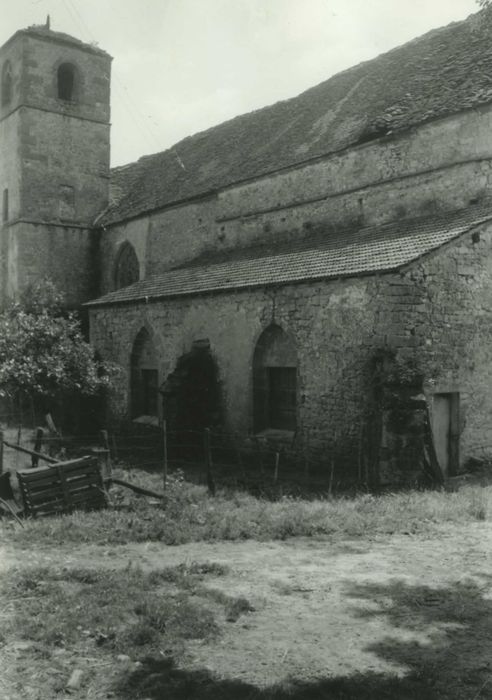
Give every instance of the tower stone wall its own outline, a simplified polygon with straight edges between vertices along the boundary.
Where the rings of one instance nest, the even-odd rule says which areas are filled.
[[[96,294],[97,236],[90,230],[94,220],[108,204],[110,152],[110,81],[111,57],[100,49],[44,27],[33,27],[16,33],[0,50],[0,68],[2,79],[0,104],[0,184],[2,211],[1,271],[3,300],[17,295],[24,286],[42,277],[50,277],[65,293],[68,305],[76,307]]]

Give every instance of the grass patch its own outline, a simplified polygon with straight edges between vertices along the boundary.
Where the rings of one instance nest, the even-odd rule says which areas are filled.
[[[101,668],[107,668],[109,685],[120,682],[125,675],[135,669],[134,663],[149,658],[179,660],[186,653],[186,644],[191,640],[205,641],[217,637],[230,612],[231,599],[223,600],[206,594],[207,588],[204,583],[207,577],[224,575],[228,570],[220,564],[206,562],[167,568],[147,573],[136,567],[128,567],[124,570],[57,569],[42,567],[13,570],[4,575],[0,583],[0,597],[7,604],[2,617],[2,636],[0,644],[11,661],[5,682],[29,684],[30,675],[40,668],[50,668],[52,673],[42,679],[45,697],[54,697],[63,690],[73,667],[83,669],[85,683],[89,685],[96,675],[101,683]],[[238,606],[243,612],[244,599],[238,599]]]
[[[213,498],[209,497],[204,487],[188,483],[179,475],[170,478],[165,506],[152,504],[146,499],[116,489],[112,490],[113,508],[95,513],[76,513],[72,515],[26,521],[24,529],[8,523],[9,538],[19,545],[29,547],[36,543],[66,544],[73,543],[122,544],[145,541],[160,541],[168,545],[176,545],[199,541],[238,540],[280,540],[297,536],[329,536],[345,538],[362,537],[368,534],[421,533],[447,523],[464,523],[487,520],[492,507],[492,486],[465,486],[453,493],[445,491],[414,491],[376,496],[368,494],[347,498],[306,500],[286,496],[274,502],[241,492],[221,491]],[[125,478],[148,488],[158,489],[160,476],[136,472],[124,474]]]

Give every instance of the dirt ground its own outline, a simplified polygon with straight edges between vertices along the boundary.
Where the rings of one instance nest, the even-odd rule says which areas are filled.
[[[276,683],[312,684],[313,690],[329,679],[351,679],[350,694],[335,697],[363,697],[362,684],[376,684],[381,692],[373,697],[492,698],[492,524],[484,522],[462,527],[447,527],[437,536],[404,535],[333,543],[327,540],[293,539],[285,542],[203,543],[169,547],[156,543],[112,547],[82,546],[74,550],[46,546],[21,555],[6,544],[0,548],[0,572],[14,565],[47,565],[122,568],[131,563],[149,569],[185,563],[211,561],[227,564],[230,573],[211,582],[215,588],[248,598],[254,610],[226,627],[224,634],[213,643],[191,643],[185,664],[188,673],[203,669],[220,682],[236,681],[261,689]],[[436,694],[418,694],[418,679],[432,677]],[[408,694],[406,684],[410,677],[414,694]]]

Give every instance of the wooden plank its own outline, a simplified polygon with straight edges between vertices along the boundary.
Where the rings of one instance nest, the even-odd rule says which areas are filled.
[[[54,464],[59,461],[46,455],[41,453],[37,453],[24,447],[3,440],[3,444],[10,448],[32,456],[36,457],[49,463]]]
[[[44,516],[58,515],[62,515],[66,513],[62,504],[60,504],[60,507],[40,507],[33,510],[31,514],[35,516],[39,515]]]
[[[89,457],[64,463],[60,462],[53,466],[49,467],[42,467],[35,470],[21,470],[17,473],[22,476],[27,482],[31,483],[44,478],[52,474],[58,474],[58,468],[61,468],[67,476],[80,471],[87,472],[99,473],[97,461]]]
[[[49,491],[55,488],[62,488],[62,483],[57,474],[53,476],[48,476],[41,480],[37,480],[34,482],[25,481],[28,485],[31,493],[40,493],[44,491]],[[77,475],[77,478],[71,479],[66,481],[66,486],[69,491],[73,491],[87,484],[96,484],[101,487],[103,486],[102,480],[98,476],[97,474],[84,474]]]
[[[68,473],[79,468],[80,466],[84,465],[85,467],[90,466],[94,466],[97,470],[98,466],[98,461],[96,457],[90,456],[84,456],[84,457],[62,462],[58,462],[56,466],[63,468],[64,471]]]
[[[67,480],[67,487],[70,492],[75,491],[87,485],[96,484],[102,487],[102,482],[98,479],[96,474],[79,474],[76,479],[70,479],[70,481]]]
[[[74,470],[66,474],[67,481],[71,482],[81,477],[86,476],[90,476],[95,479],[99,478],[102,482],[102,479],[99,465],[95,463],[94,467],[90,466],[85,466],[76,471]]]
[[[52,473],[43,475],[39,478],[33,479],[32,480],[18,473],[18,479],[27,485],[29,485],[29,489],[45,488],[51,484],[59,483],[59,478],[57,474]]]
[[[88,501],[106,502],[105,501],[104,493],[103,495],[98,489],[90,489],[82,494],[74,495],[73,499],[73,503],[77,503],[79,504]]]
[[[164,495],[150,490],[136,486],[130,483],[120,479],[112,477],[111,479],[106,480],[105,484],[110,485],[112,483],[128,488],[132,490],[138,494],[144,495],[156,498],[163,498]]]
[[[54,490],[37,494],[29,493],[27,497],[28,502],[32,504],[37,504],[56,500],[63,501],[63,493],[60,488],[59,492]]]

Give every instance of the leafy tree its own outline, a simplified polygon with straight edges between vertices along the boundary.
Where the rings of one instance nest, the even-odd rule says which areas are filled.
[[[102,389],[110,386],[116,367],[96,359],[92,347],[84,340],[79,321],[74,313],[62,311],[63,298],[51,282],[46,280],[29,287],[18,301],[11,302],[0,315],[0,396],[8,396],[20,403],[27,398],[38,404],[58,403],[67,397],[95,395]]]

